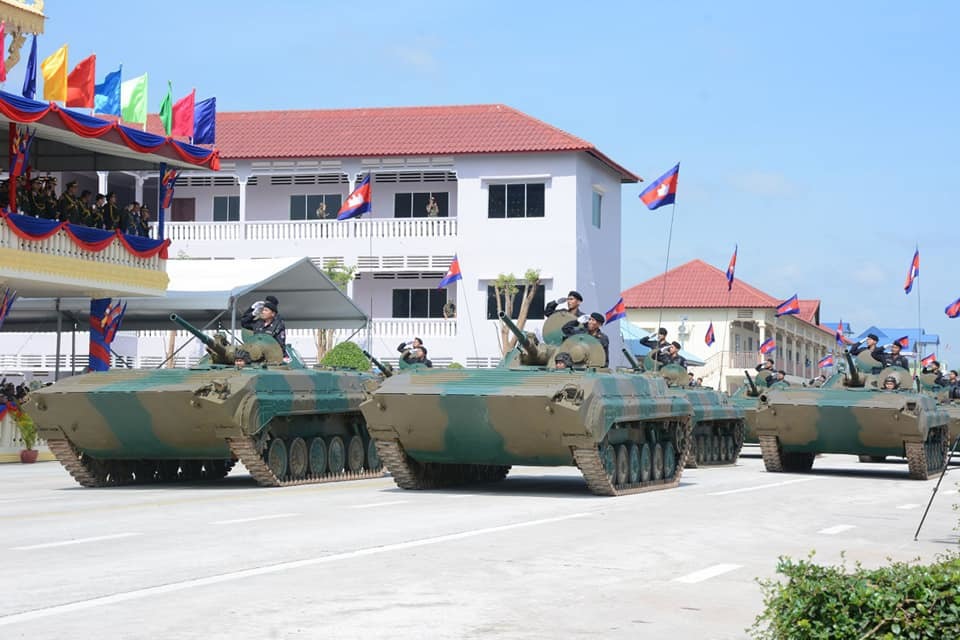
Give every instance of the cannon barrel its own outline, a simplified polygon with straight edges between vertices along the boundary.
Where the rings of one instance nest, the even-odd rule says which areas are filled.
[[[849,349],[844,349],[844,356],[848,365],[850,373],[850,386],[860,386],[861,380],[860,373]]]
[[[178,315],[174,313],[170,315],[170,320],[177,324],[202,342],[205,346],[216,354],[218,358],[226,358],[226,352],[224,347],[219,344],[200,330]]]
[[[641,367],[639,363],[634,356],[626,347],[622,348],[622,352],[634,371],[641,371]]]
[[[531,350],[532,346],[526,335],[505,313],[501,312],[499,314],[499,318],[516,337],[520,346],[525,350]]]
[[[372,355],[365,350],[362,350],[362,352],[374,365],[378,367],[385,377],[391,377],[393,374],[393,370],[391,366],[383,364]]]
[[[749,372],[745,370],[744,373],[750,389],[749,395],[752,397],[759,395],[758,389],[755,382]]]

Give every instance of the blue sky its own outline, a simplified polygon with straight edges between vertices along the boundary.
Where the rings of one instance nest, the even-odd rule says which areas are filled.
[[[947,320],[942,309],[960,295],[955,263],[960,135],[957,117],[960,94],[956,29],[960,21],[960,3],[808,2],[794,8],[759,2],[612,3],[487,1],[482,3],[420,2],[319,3],[309,1],[118,3],[47,1],[47,31],[38,44],[41,58],[68,42],[71,65],[93,52],[98,56],[98,79],[123,62],[125,78],[149,72],[151,110],[156,112],[169,78],[178,97],[196,86],[199,99],[216,95],[220,110],[318,108],[503,102],[584,138],[649,181],[680,160],[682,166],[670,266],[698,257],[724,269],[735,242],[740,246],[737,276],[775,296],[822,299],[822,319],[850,321],[856,330],[870,326],[917,326],[917,292],[905,297],[902,285],[916,243],[921,249],[920,312],[926,331],[941,334],[941,357],[960,366],[960,320]],[[647,212],[638,200],[639,185],[624,186],[623,288],[663,272],[670,209]],[[23,65],[13,71],[5,89],[19,92]]]

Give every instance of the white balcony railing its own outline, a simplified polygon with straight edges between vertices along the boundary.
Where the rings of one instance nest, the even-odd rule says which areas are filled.
[[[343,221],[329,220],[295,221],[198,222],[165,222],[165,235],[174,242],[195,241],[226,241],[245,240],[258,241],[275,240],[279,241],[361,239],[436,238],[452,238],[457,236],[458,228],[457,218],[373,218]]]

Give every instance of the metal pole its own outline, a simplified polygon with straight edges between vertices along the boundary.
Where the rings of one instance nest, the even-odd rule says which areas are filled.
[[[952,457],[960,443],[960,436],[958,436],[951,449],[947,454],[943,469],[937,482],[933,489],[930,499],[921,519],[914,537],[915,543],[918,539],[919,533],[921,529],[944,476],[947,471]]]
[[[10,176],[8,188],[9,207],[10,213],[16,213],[18,205],[16,201],[17,191],[17,177]],[[17,134],[17,127],[16,123],[11,121],[9,124],[8,133],[9,138],[8,147],[8,166],[13,165],[13,143]]]
[[[76,335],[77,323],[75,318],[72,323],[71,346],[71,375],[75,375],[76,353]]]
[[[60,312],[60,307],[61,299],[56,297],[55,307],[57,319],[57,330],[55,356],[55,361],[54,382],[58,381],[59,377],[60,365],[62,322],[62,316]]]

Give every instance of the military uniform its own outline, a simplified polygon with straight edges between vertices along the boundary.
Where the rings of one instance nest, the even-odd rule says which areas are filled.
[[[892,366],[896,366],[905,369],[909,369],[909,364],[906,357],[898,354],[896,355],[892,354],[885,354],[884,364],[888,367]]]
[[[580,324],[578,320],[572,320],[563,325],[562,330],[563,335],[566,337],[578,334],[585,334],[590,335],[599,341],[603,348],[605,356],[604,367],[607,367],[609,362],[609,339],[599,328],[595,333],[591,334],[585,325]]]
[[[251,330],[256,334],[264,334],[271,335],[280,345],[283,351],[283,356],[287,358],[286,345],[285,322],[276,314],[269,324],[254,314],[258,312],[252,307],[241,315],[240,323],[243,328]]]

